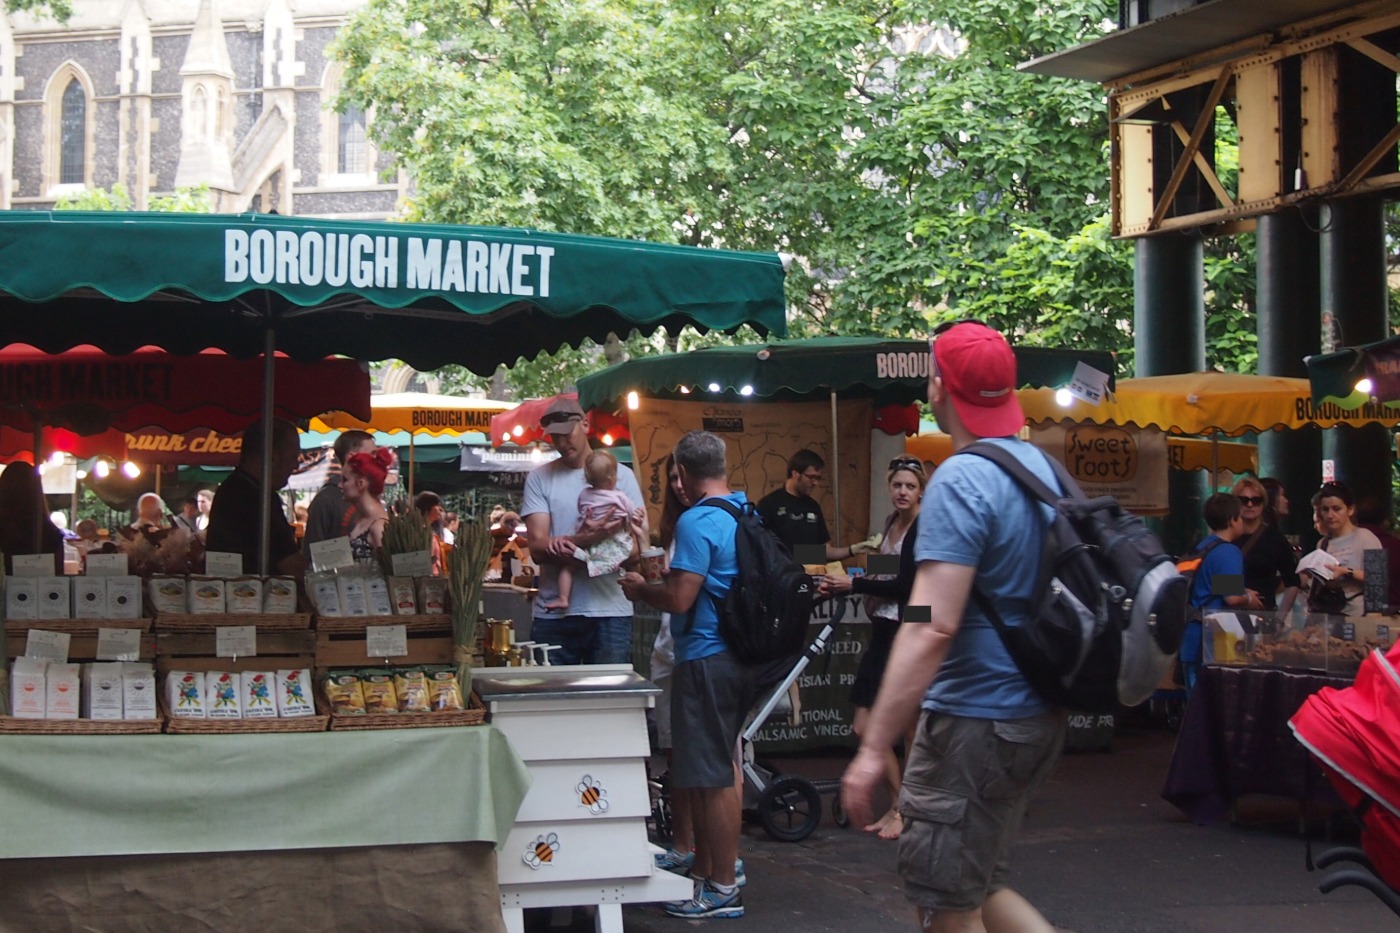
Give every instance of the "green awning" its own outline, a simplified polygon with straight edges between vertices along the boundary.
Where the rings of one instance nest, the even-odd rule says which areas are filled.
[[[1334,352],[1309,356],[1306,362],[1313,404],[1335,403],[1346,411],[1373,404],[1372,398],[1377,399],[1393,408],[1400,404],[1400,336],[1346,348]],[[1370,393],[1359,391],[1355,386],[1368,377],[1373,383]]]
[[[152,343],[179,354],[215,347],[243,357],[263,353],[270,329],[278,349],[299,360],[338,354],[364,360],[397,358],[422,371],[455,362],[487,375],[500,364],[638,327],[732,331],[747,323],[762,333],[784,334],[783,268],[779,256],[520,230],[323,220],[282,216],[0,211],[0,316],[7,343],[24,342],[54,353],[84,342],[118,354]]]
[[[928,341],[867,337],[824,337],[744,346],[706,348],[684,353],[637,358],[579,379],[579,403],[585,408],[612,408],[632,390],[651,397],[802,399],[828,395],[873,397],[878,405],[905,404],[926,399],[929,357]],[[1080,361],[1110,375],[1110,386],[1117,367],[1112,353],[1101,351],[1015,347],[1020,386],[1061,386],[1069,383]]]

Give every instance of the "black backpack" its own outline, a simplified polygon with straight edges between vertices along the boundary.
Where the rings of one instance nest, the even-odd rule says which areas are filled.
[[[987,596],[974,586],[972,598],[996,628],[1014,661],[1031,686],[1051,705],[1082,712],[1105,712],[1146,702],[1171,668],[1183,637],[1189,610],[1187,581],[1140,518],[1124,511],[1112,497],[1087,498],[1061,464],[1047,456],[1064,494],[1054,492],[1009,451],[994,444],[975,443],[961,451],[996,462],[1027,493],[1033,505],[1042,502],[1052,507],[1055,513],[1046,534],[1030,605],[1035,613],[1019,626],[1007,626]]]
[[[764,526],[752,503],[745,503],[742,509],[722,498],[714,497],[702,501],[699,505],[720,508],[736,520],[735,541],[738,573],[724,601],[716,603],[719,633],[735,658],[744,664],[758,664],[796,656],[804,649],[815,597],[813,581],[774,532]],[[686,627],[694,623],[693,607]]]

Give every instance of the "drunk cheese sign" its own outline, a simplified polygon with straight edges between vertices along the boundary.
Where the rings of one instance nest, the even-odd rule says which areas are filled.
[[[1114,496],[1125,509],[1141,513],[1159,513],[1168,511],[1167,477],[1169,462],[1166,435],[1155,429],[1120,428],[1115,426],[1050,424],[1031,426],[1030,439],[1036,446],[1062,462],[1088,496]]]

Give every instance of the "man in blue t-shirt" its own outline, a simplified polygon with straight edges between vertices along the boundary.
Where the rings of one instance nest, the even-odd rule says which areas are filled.
[[[1244,524],[1241,504],[1237,496],[1217,492],[1206,500],[1202,508],[1203,516],[1211,533],[1196,546],[1195,553],[1202,556],[1193,578],[1189,599],[1190,605],[1195,611],[1187,625],[1179,652],[1186,692],[1189,697],[1194,688],[1203,658],[1203,619],[1206,614],[1230,608],[1262,608],[1262,603],[1257,593],[1243,588],[1244,559],[1241,549],[1232,542],[1243,534]],[[1238,581],[1236,585],[1224,585],[1223,577]]]
[[[628,572],[619,582],[628,599],[644,601],[672,615],[676,657],[672,698],[673,761],[670,774],[673,788],[692,788],[696,805],[693,812],[696,847],[691,876],[697,881],[693,899],[665,905],[666,912],[677,917],[741,917],[744,911],[735,874],[741,824],[741,802],[735,788],[734,750],[745,716],[755,701],[758,682],[753,670],[733,659],[719,633],[717,607],[722,605],[738,572],[734,519],[722,508],[703,505],[705,499],[721,497],[741,508],[747,501],[743,493],[729,490],[726,443],[719,435],[691,430],[677,444],[672,454],[686,499],[696,504],[677,520],[671,566],[661,585],[649,585],[641,575]]]
[[[1008,627],[1023,624],[1030,612],[1037,567],[1027,556],[1041,554],[1050,509],[1022,491],[1004,470],[984,457],[952,456],[937,470],[924,496],[915,551],[918,569],[900,630],[860,747],[843,779],[842,803],[857,826],[871,815],[873,790],[884,781],[886,753],[922,709],[916,735],[907,760],[899,806],[904,823],[898,863],[907,895],[917,907],[922,931],[986,929],[1051,929],[1035,909],[1007,886],[1009,857],[1028,798],[1050,773],[1062,747],[1066,728],[1066,714],[1045,704],[1018,669],[991,623],[970,600],[974,586],[990,599]],[[998,332],[978,323],[960,322],[936,332],[931,347],[929,400],[940,426],[951,435],[955,451],[982,439],[1008,450],[1051,487],[1058,485],[1050,463],[1039,450],[1015,437],[1025,422],[1016,394],[1016,360],[1011,348]]]

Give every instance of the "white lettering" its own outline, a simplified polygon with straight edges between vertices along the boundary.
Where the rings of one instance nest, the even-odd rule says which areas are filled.
[[[531,286],[526,284],[524,280],[529,271],[525,262],[525,256],[534,254],[535,250],[530,246],[516,246],[514,250],[514,258],[512,268],[511,294],[519,296],[534,296],[534,290]]]
[[[494,243],[490,245],[490,286],[489,291],[493,294],[510,294],[509,269],[511,250],[511,245]]]
[[[321,235],[313,232],[308,232],[302,235],[300,243],[299,270],[302,283],[311,286],[319,285],[324,275],[324,242]]]
[[[490,291],[488,273],[488,253],[487,244],[479,241],[471,240],[466,242],[466,272],[467,284],[464,290],[469,292],[486,293]]]
[[[273,280],[275,269],[274,255],[275,251],[275,244],[272,230],[256,230],[250,236],[250,278],[258,284],[267,284]]]
[[[461,243],[457,241],[450,241],[447,245],[447,252],[442,273],[442,290],[447,291],[466,291],[461,254]]]
[[[348,234],[331,234],[326,241],[325,281],[329,286],[344,286],[348,280]]]
[[[374,239],[366,234],[354,234],[350,240],[350,283],[359,288],[369,287],[373,283],[374,265],[373,255],[374,247]]]
[[[441,254],[442,240],[435,238],[426,239],[414,237],[408,240],[406,286],[411,289],[439,290],[441,277]]]
[[[249,271],[248,263],[249,239],[245,231],[234,229],[226,229],[225,234],[225,281],[229,283],[246,281]]]
[[[299,284],[298,267],[296,255],[298,240],[297,235],[291,231],[276,231],[275,236],[275,269],[274,280],[280,284]]]
[[[540,270],[537,290],[539,297],[544,298],[550,296],[550,269],[551,259],[555,251],[553,247],[540,246],[535,248],[536,255],[540,258]]]
[[[888,354],[877,354],[876,358],[877,378],[888,378]]]
[[[375,287],[392,289],[397,287],[398,281],[398,237],[379,236],[375,238],[375,275],[374,279]]]

